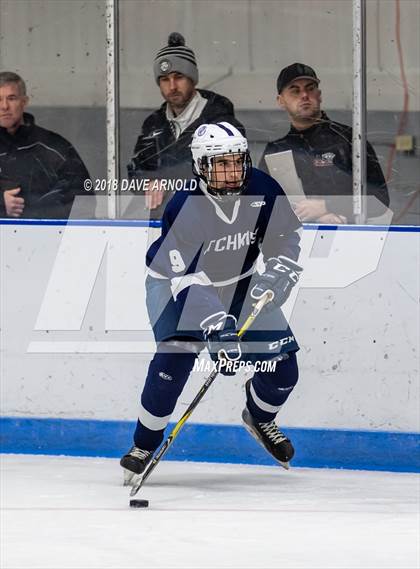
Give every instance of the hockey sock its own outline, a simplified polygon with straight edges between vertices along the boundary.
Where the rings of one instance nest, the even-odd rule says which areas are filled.
[[[196,354],[179,348],[172,347],[170,353],[166,352],[159,346],[155,355],[150,364],[144,387],[141,396],[138,421],[134,435],[134,442],[137,447],[146,450],[155,450],[163,440],[164,431],[170,419],[178,398],[182,391],[193,367]]]
[[[278,412],[289,396],[298,380],[298,370],[296,353],[290,352],[288,359],[278,362],[275,371],[271,372],[259,372],[255,373],[247,391],[247,406],[252,416],[259,422],[269,422],[273,420]]]

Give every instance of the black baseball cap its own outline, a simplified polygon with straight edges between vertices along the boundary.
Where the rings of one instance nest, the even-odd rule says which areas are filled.
[[[318,83],[320,82],[314,70],[310,66],[300,63],[294,63],[282,69],[278,77],[277,82],[277,87],[279,95],[283,89],[289,84],[296,79],[301,78],[305,78],[312,79]]]

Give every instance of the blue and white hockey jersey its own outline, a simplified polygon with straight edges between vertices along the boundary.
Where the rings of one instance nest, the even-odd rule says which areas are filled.
[[[283,191],[275,180],[263,172],[253,168],[247,187],[234,203],[226,205],[220,204],[199,186],[193,191],[181,191],[171,199],[163,215],[161,237],[152,244],[148,251],[146,260],[150,276],[171,286],[173,302],[182,308],[182,329],[199,329],[200,322],[215,312],[228,311],[238,282],[244,281],[256,271],[257,259],[261,253],[265,259],[282,255],[297,260],[300,251],[298,230],[301,225],[291,208]],[[232,291],[230,299],[224,293],[228,290]]]

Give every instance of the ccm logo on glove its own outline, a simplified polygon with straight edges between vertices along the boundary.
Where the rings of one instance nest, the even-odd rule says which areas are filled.
[[[274,296],[271,302],[267,303],[263,310],[272,310],[273,308],[282,306],[288,298],[292,289],[298,281],[303,268],[292,260],[284,256],[280,256],[277,258],[269,258],[266,263],[266,269],[264,273],[257,278],[257,282],[253,287],[250,294],[253,299],[258,300],[269,290],[273,291]]]

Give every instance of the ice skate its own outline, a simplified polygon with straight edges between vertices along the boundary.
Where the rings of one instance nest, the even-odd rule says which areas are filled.
[[[144,450],[139,448],[134,445],[120,460],[120,464],[124,470],[124,486],[131,486],[135,484],[138,479],[139,475],[143,473],[153,456],[153,451]]]
[[[294,449],[290,440],[278,428],[274,420],[266,423],[258,422],[252,415],[246,406],[242,413],[242,417],[245,427],[252,436],[286,469],[290,469],[289,461],[294,457]],[[251,380],[246,383],[246,389],[248,393]]]

